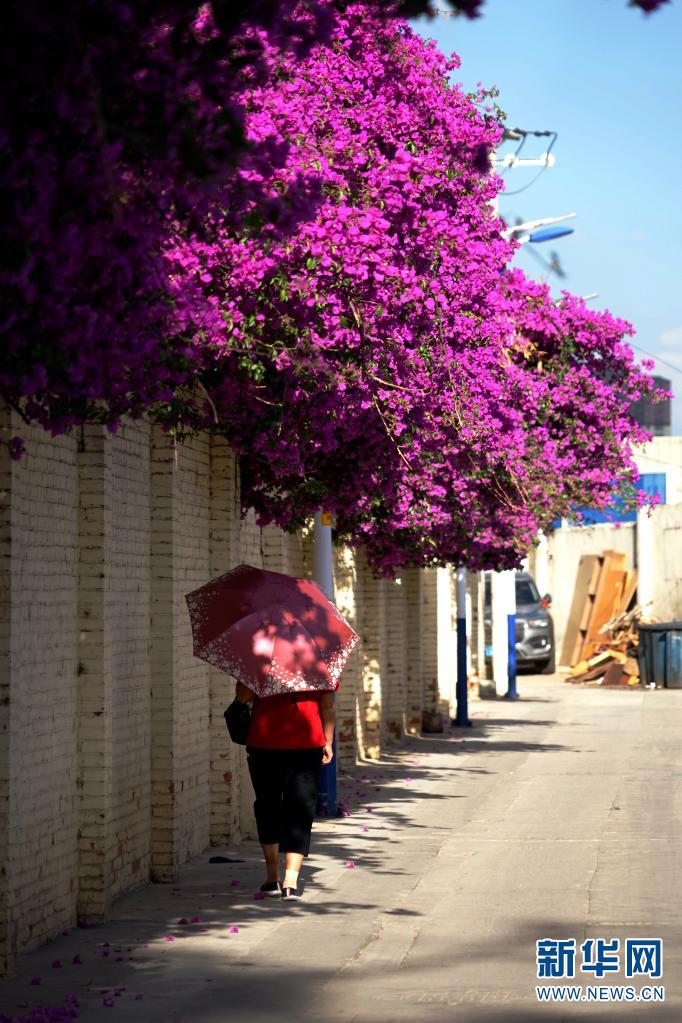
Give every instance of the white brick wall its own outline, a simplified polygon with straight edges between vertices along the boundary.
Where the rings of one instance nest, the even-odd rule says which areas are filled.
[[[114,439],[103,427],[89,426],[83,432],[80,465],[79,693],[80,875],[78,909],[81,916],[91,920],[105,920],[113,897],[147,880],[149,875],[149,846],[151,742],[150,717],[150,522],[149,427],[141,424],[126,425]]]
[[[13,968],[15,953],[15,934],[10,918],[10,888],[11,884],[9,831],[10,827],[9,804],[10,780],[10,692],[11,672],[10,651],[11,631],[10,627],[11,603],[11,491],[12,463],[5,443],[0,443],[0,975],[6,974]],[[12,434],[12,418],[7,410],[0,410],[0,441],[8,441]]]
[[[237,754],[238,761],[239,837],[257,839],[257,832],[253,806],[254,796],[246,761],[246,753],[244,747],[239,747]],[[250,510],[240,522],[238,563],[250,564],[259,567],[264,567],[264,541],[263,530],[256,524],[254,512]]]
[[[209,843],[210,788],[210,754],[207,743],[209,712],[209,666],[193,657],[190,624],[184,595],[202,584],[210,577],[209,548],[209,439],[205,434],[174,448],[160,429],[154,427],[152,441],[152,526],[151,531],[152,607],[152,875],[155,880],[173,880],[178,865],[204,849]]]
[[[454,713],[456,674],[456,632],[455,573],[448,568],[441,567],[437,568],[437,622],[436,627],[438,658],[438,675],[441,711],[447,717]]]
[[[229,739],[224,718],[224,710],[234,697],[234,681],[223,672],[209,667],[210,697],[210,840],[213,845],[227,845],[239,832],[240,821],[239,798],[240,762],[237,748]],[[240,560],[240,534],[238,485],[235,456],[223,438],[216,437],[211,440],[210,454],[211,462],[210,525],[210,578],[216,577],[233,568]]]
[[[112,896],[147,881],[150,868],[151,736],[150,633],[151,562],[150,553],[150,429],[145,423],[122,427],[118,437],[108,439],[112,447],[112,530],[107,559],[110,587],[109,593],[111,632],[112,712],[111,856]]]
[[[359,694],[362,688],[362,640],[360,640],[347,662],[340,680],[340,688],[336,697],[336,732],[337,752],[340,766],[349,767],[355,764],[358,746],[357,716],[359,703]],[[358,583],[356,555],[349,547],[335,548],[334,555],[334,567],[335,601],[339,609],[351,626],[359,635],[361,631],[361,595]]]
[[[362,553],[358,557],[358,573],[362,607],[362,616],[360,632],[362,647],[362,688],[359,694],[357,720],[359,751],[370,759],[378,757],[382,748],[384,707],[384,687],[382,683],[382,667],[385,651],[384,582],[374,578]]]
[[[106,919],[111,900],[112,883],[111,860],[112,744],[112,663],[111,581],[107,564],[112,533],[112,446],[107,440],[104,428],[92,426],[82,430],[79,460],[79,513],[80,553],[78,614],[80,630],[78,677],[78,757],[80,798],[79,819],[79,866],[78,911],[81,917],[100,922]]]
[[[485,683],[487,679],[487,672],[485,658],[485,632],[484,619],[485,615],[484,598],[484,573],[468,572],[467,579],[467,592],[468,602],[471,608],[471,622],[468,634],[468,651],[471,663],[471,669],[477,676],[480,683]]]
[[[404,574],[398,574],[395,580],[384,581],[385,601],[385,665],[384,672],[386,685],[385,738],[387,743],[394,745],[402,742],[406,729],[407,681],[407,646],[406,625],[408,612],[405,579]]]
[[[8,464],[3,450],[3,646],[4,650],[2,779],[5,834],[3,872],[3,920],[6,942],[3,957],[10,969],[14,955],[55,936],[66,923],[75,921],[78,871],[76,835],[78,823],[77,755],[76,744],[78,636],[77,608],[78,518],[78,481],[75,437],[52,438],[40,430],[22,425],[14,414],[3,425],[26,439],[28,451],[23,460]]]
[[[423,643],[422,628],[422,572],[412,567],[403,573],[406,605],[404,630],[405,634],[406,658],[405,726],[408,733],[414,735],[420,735],[423,703],[422,650]]]
[[[428,713],[433,713],[439,711],[440,703],[438,672],[437,600],[437,569],[433,568],[423,569],[422,578],[422,665],[423,695],[423,708]]]
[[[181,447],[178,460],[175,552],[174,625],[174,658],[177,675],[175,689],[176,728],[173,757],[176,774],[178,862],[183,862],[207,847],[209,840],[210,793],[209,784],[209,758],[206,740],[209,714],[209,667],[193,656],[191,629],[184,595],[210,579],[209,546],[209,438],[204,435]]]
[[[0,972],[11,970],[14,957],[80,919],[103,921],[119,893],[150,880],[173,881],[179,864],[213,845],[256,836],[252,792],[243,750],[229,742],[222,713],[234,694],[234,681],[193,657],[185,593],[242,561],[304,577],[312,568],[312,530],[295,535],[257,526],[253,512],[240,518],[237,459],[223,440],[202,435],[174,449],[162,431],[128,423],[115,436],[96,426],[56,439],[3,413],[0,430],[26,436],[28,454],[16,464],[0,449]],[[335,551],[336,601],[362,639],[347,665],[337,699],[337,739],[340,764],[351,765],[358,754],[375,757],[407,729],[418,732],[424,698],[438,704],[436,573],[405,572],[397,582],[373,579],[363,556],[346,549]]]

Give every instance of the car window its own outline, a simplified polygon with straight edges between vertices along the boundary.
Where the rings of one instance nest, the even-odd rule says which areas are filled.
[[[517,579],[515,584],[516,588],[516,601],[517,605],[524,605],[536,603],[540,602],[540,597],[539,592],[532,580],[522,579]]]

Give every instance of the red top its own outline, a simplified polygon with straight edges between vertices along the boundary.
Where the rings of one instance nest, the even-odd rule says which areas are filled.
[[[303,693],[287,693],[254,699],[250,726],[247,736],[246,745],[260,748],[291,749],[322,748],[325,744],[325,738],[319,703],[321,692],[305,692]]]

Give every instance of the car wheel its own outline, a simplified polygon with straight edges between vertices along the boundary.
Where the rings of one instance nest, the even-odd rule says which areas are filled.
[[[554,674],[556,670],[556,656],[554,650],[549,659],[541,663],[540,669],[542,674]]]

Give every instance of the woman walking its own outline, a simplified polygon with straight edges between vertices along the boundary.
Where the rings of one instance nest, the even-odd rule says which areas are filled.
[[[256,797],[254,807],[258,833],[266,865],[266,880],[259,889],[267,896],[280,897],[288,901],[300,899],[298,877],[303,859],[308,856],[321,767],[331,762],[335,719],[334,698],[332,692],[294,692],[258,698],[247,686],[238,681],[235,696],[243,703],[253,700],[252,716],[246,742],[247,761]],[[280,854],[284,855],[284,878],[280,881]]]

